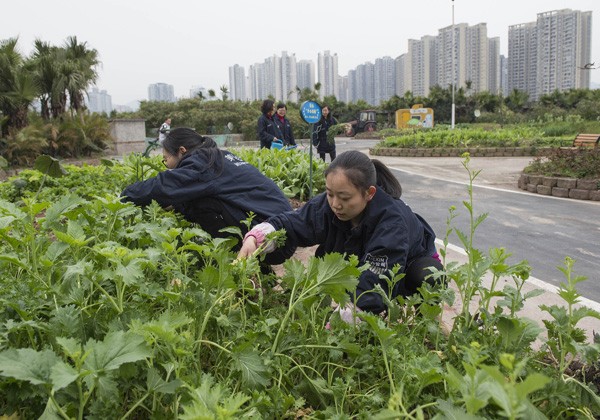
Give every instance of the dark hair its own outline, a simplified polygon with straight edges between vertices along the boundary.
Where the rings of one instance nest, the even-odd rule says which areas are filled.
[[[365,191],[371,186],[378,186],[391,196],[396,199],[401,197],[402,191],[401,185],[388,168],[379,160],[371,159],[363,153],[358,151],[346,151],[337,156],[330,164],[324,172],[325,178],[328,174],[341,169],[354,186],[361,190]]]
[[[261,106],[261,112],[266,115],[269,112],[273,110],[274,102],[273,100],[267,99],[265,100],[264,100]]]
[[[287,106],[283,103],[278,103],[276,107],[277,111],[278,110],[282,108],[285,108],[287,111]]]
[[[179,148],[183,146],[186,150],[185,157],[194,153],[200,153],[206,156],[208,161],[208,168],[215,166],[218,173],[222,170],[222,156],[215,141],[212,138],[199,135],[194,129],[181,127],[171,130],[163,142],[162,147],[171,155],[177,155]]]
[[[324,110],[322,109],[327,108],[329,112],[327,116],[326,118],[322,113],[322,120],[324,120],[331,121],[331,120],[333,117],[331,110],[331,107],[326,104],[324,104],[321,106],[321,110]]]

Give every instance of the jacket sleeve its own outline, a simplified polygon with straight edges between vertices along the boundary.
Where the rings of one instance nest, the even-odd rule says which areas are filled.
[[[401,266],[401,272],[405,272],[409,253],[409,225],[402,219],[392,225],[379,224],[369,235],[369,239],[364,249],[364,253],[361,257],[361,263],[369,263],[370,268],[361,273],[356,291],[357,305],[360,309],[375,313],[380,313],[386,309],[383,299],[378,293],[372,292],[364,293],[373,289],[377,283],[387,292],[388,288],[386,281],[379,278],[380,275],[392,276],[390,270],[397,264]]]
[[[328,224],[327,217],[323,209],[326,204],[325,194],[321,194],[311,200],[298,210],[286,212],[268,219],[267,222],[273,225],[276,230],[285,229],[286,233],[286,243],[278,249],[284,254],[289,254],[289,250],[294,250],[298,247],[307,247],[323,243],[326,237],[326,231]]]
[[[145,181],[137,182],[127,187],[122,193],[123,200],[132,202],[137,205],[144,206],[150,204],[153,199],[163,206],[175,205],[205,196],[211,195],[214,187],[212,182],[203,182],[199,178],[199,174],[197,169],[187,166],[186,166],[162,172],[155,177]]]

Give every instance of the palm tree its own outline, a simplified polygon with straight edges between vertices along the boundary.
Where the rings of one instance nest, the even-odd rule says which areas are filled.
[[[97,81],[98,75],[96,68],[100,63],[98,59],[98,53],[96,49],[87,49],[87,42],[78,43],[76,36],[66,38],[65,46],[67,62],[64,67],[65,73],[63,74],[66,78],[66,87],[69,97],[71,109],[77,112],[85,108],[84,95],[89,87]]]
[[[37,84],[40,90],[39,97],[41,108],[41,115],[43,119],[48,120],[52,112],[53,116],[62,112],[66,106],[62,97],[64,93],[64,88],[59,88],[60,76],[60,65],[65,59],[65,54],[64,50],[37,39],[34,42],[34,50],[30,61],[30,65],[34,75]]]
[[[18,39],[16,38],[11,38],[0,42],[0,109],[4,117],[4,122],[1,129],[2,136],[8,135],[10,128],[20,129],[28,125],[27,111],[30,104],[37,95],[38,91],[32,74],[26,65],[26,61],[16,48]]]
[[[220,88],[220,90],[222,98],[223,101],[227,101],[228,97],[228,89],[226,85],[222,85]]]
[[[216,93],[214,89],[210,89],[208,90],[209,98],[214,99],[216,97]]]

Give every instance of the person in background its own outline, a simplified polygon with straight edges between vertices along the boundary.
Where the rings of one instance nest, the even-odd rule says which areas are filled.
[[[163,144],[163,159],[168,170],[159,173],[156,177],[129,185],[122,193],[123,200],[142,206],[149,205],[153,199],[166,208],[170,207],[183,215],[186,220],[198,224],[213,237],[226,237],[228,233],[219,232],[220,229],[231,226],[238,226],[244,234],[248,229],[241,221],[246,220],[250,211],[256,215],[251,224],[255,225],[270,217],[292,209],[286,197],[273,181],[264,175],[256,168],[228,151],[220,150],[211,138],[202,136],[189,128],[175,128],[168,134]],[[266,261],[269,265],[278,263]]]
[[[262,115],[259,117],[257,127],[257,135],[260,142],[260,148],[266,148],[270,149],[273,141],[278,139],[279,131],[273,119],[274,107],[274,102],[269,99],[263,101],[261,108]]]
[[[293,130],[289,121],[286,117],[287,109],[286,105],[282,103],[279,103],[276,108],[276,113],[273,118],[276,126],[279,131],[279,139],[283,140],[283,146],[295,146],[296,144],[293,134]]]
[[[161,146],[170,130],[171,122],[171,118],[167,118],[160,127],[158,131],[159,131],[158,142]]]
[[[317,151],[321,159],[325,162],[326,154],[330,154],[330,161],[334,160],[336,156],[336,148],[334,140],[328,141],[327,134],[330,127],[338,123],[336,119],[332,115],[328,106],[324,105],[322,108],[322,116],[320,121],[314,126],[313,135],[313,145],[317,146]]]
[[[361,310],[381,314],[386,308],[382,296],[372,291],[378,284],[393,297],[413,295],[425,281],[435,284],[431,278],[427,278],[431,273],[429,266],[439,270],[443,269],[434,244],[435,234],[425,220],[413,211],[400,198],[402,190],[399,182],[382,162],[375,160],[358,151],[348,151],[338,155],[325,171],[326,183],[326,192],[315,197],[298,210],[277,215],[254,227],[245,236],[238,258],[250,257],[264,243],[264,252],[279,251],[285,259],[290,257],[297,247],[306,247],[317,245],[316,256],[320,257],[331,252],[357,256],[362,264],[369,263],[369,268],[361,273],[356,290],[356,305]],[[285,245],[277,249],[274,243],[264,242],[267,233],[284,228],[287,235]],[[386,281],[381,279],[381,275],[391,276],[391,270],[397,263],[405,275],[390,291]]]

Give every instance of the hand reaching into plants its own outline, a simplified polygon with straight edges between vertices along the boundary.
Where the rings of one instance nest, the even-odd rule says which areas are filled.
[[[266,253],[272,252],[276,246],[275,241],[267,240],[267,236],[275,232],[275,228],[271,224],[263,222],[252,228],[244,237],[242,246],[238,254],[238,258],[245,258],[253,255],[258,251],[259,253],[264,251]]]
[[[355,314],[362,311],[353,304],[349,302],[349,303],[342,307],[336,304],[334,304],[338,306],[334,309],[334,313],[338,312],[340,319],[350,325],[358,324],[362,321]],[[331,327],[330,322],[327,322],[325,328],[330,331]]]
[[[258,248],[257,240],[254,236],[250,236],[246,238],[245,238],[243,242],[243,244],[239,252],[237,257],[238,259],[245,258],[251,256],[255,253]]]

